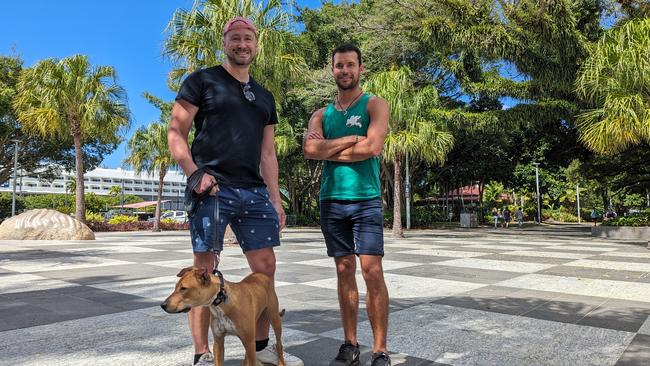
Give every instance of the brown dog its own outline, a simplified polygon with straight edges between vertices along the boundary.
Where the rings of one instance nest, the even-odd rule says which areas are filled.
[[[208,273],[206,269],[190,267],[181,270],[177,275],[181,279],[177,282],[174,292],[160,305],[166,312],[171,313],[188,312],[192,307],[209,306],[211,314],[211,327],[214,337],[214,347],[213,347],[215,366],[224,366],[224,335],[235,335],[239,337],[245,349],[244,366],[257,366],[256,353],[256,321],[264,314],[269,320],[276,336],[276,349],[278,356],[278,366],[284,366],[283,353],[281,339],[281,316],[273,281],[269,276],[261,273],[252,273],[238,283],[232,283],[224,280],[220,272],[216,275]]]

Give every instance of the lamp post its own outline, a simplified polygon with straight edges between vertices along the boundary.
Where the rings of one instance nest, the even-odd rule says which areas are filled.
[[[579,187],[579,183],[577,183],[576,186],[576,194],[577,210],[577,214],[578,224],[582,223],[581,222],[581,213],[580,200]]]
[[[539,163],[535,162],[531,163],[535,166],[536,182],[536,194],[537,194],[536,198],[537,202],[538,224],[541,224],[541,213],[540,198],[539,177],[539,173],[538,166],[539,168]]]
[[[410,203],[410,198],[411,194],[410,189],[409,170],[409,167],[408,150],[406,153],[406,169],[405,184],[406,216],[406,228],[409,229],[411,228]]]
[[[13,178],[12,201],[12,206],[11,215],[15,217],[16,205],[16,189],[17,177],[18,155],[19,143],[20,141],[16,139],[13,139],[10,141],[14,142],[14,163]]]

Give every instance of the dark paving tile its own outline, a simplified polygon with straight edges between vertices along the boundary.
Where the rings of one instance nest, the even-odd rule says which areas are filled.
[[[92,255],[108,259],[126,261],[136,263],[144,263],[162,261],[178,260],[186,258],[191,258],[190,254],[185,255],[180,253],[165,251],[160,252],[138,253],[108,253],[100,255]]]
[[[590,312],[607,301],[607,298],[573,295],[561,295],[536,307],[528,312],[521,314],[522,316],[565,323],[576,323],[582,319]]]
[[[490,270],[479,270],[468,268],[455,267],[433,264],[428,264],[389,270],[385,272],[391,273],[414,276],[468,282],[486,284],[491,284],[520,276],[520,273]]]
[[[499,260],[520,262],[531,263],[554,264],[560,265],[566,263],[576,260],[574,259],[554,258],[541,256],[537,257],[512,255],[504,254],[494,254],[490,255],[481,257],[481,259]]]
[[[81,254],[72,253],[53,250],[33,249],[27,250],[22,250],[7,252],[2,253],[2,256],[0,260],[0,266],[4,263],[10,262],[14,262],[24,260],[28,260],[30,261],[66,257],[80,257]],[[77,245],[76,248],[80,248]]]
[[[650,335],[637,334],[619,359],[615,366],[645,366],[650,365]]]
[[[580,320],[577,324],[631,332],[637,332],[641,326],[650,315],[650,303],[620,300],[616,299],[610,299],[603,304],[599,306]]]
[[[605,269],[573,266],[557,266],[536,272],[540,274],[546,274],[560,276],[569,276],[573,277],[597,279],[633,282],[639,281],[642,282],[650,282],[650,278],[646,278],[648,273],[643,272],[625,271],[621,271]]]
[[[568,249],[549,247],[544,248],[539,250],[558,252],[556,253],[562,253],[592,255],[601,255],[604,253],[601,251],[579,250]]]
[[[314,334],[319,334],[342,327],[341,322],[340,313],[338,309],[325,309],[323,310],[297,310],[287,311],[282,321],[284,326]],[[358,322],[361,322],[367,320],[365,312],[360,308]]]
[[[513,315],[522,315],[546,303],[551,300],[561,295],[557,293],[520,289],[496,286],[486,286],[486,287],[466,292],[461,295],[447,297],[434,301],[433,303],[473,309]]]
[[[16,329],[59,322],[67,320],[83,318],[114,313],[157,305],[157,303],[136,296],[114,293],[108,291],[81,286],[75,286],[66,288],[38,291],[15,293],[0,296],[0,330]]]
[[[343,341],[330,338],[322,337],[321,338],[293,347],[287,347],[287,351],[299,357],[304,361],[305,365],[314,366],[329,366],[331,360],[335,357],[342,342]],[[418,358],[411,356],[405,356],[403,362],[399,363],[400,366],[445,366],[444,364],[436,363],[432,361]],[[371,355],[371,348],[367,345],[360,344],[360,349],[361,353],[360,360],[360,365],[364,365],[369,362]],[[391,353],[391,356],[395,359],[402,356]]]
[[[179,269],[151,265],[137,264],[129,264],[127,265],[120,265],[104,266],[66,270],[38,272],[37,274],[44,277],[82,284],[94,284],[110,282],[143,279],[166,276],[175,276]]]

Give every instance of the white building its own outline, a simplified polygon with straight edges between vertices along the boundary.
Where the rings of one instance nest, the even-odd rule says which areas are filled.
[[[144,174],[136,175],[133,171],[120,169],[112,169],[98,168],[88,172],[84,176],[85,193],[94,193],[100,195],[107,195],[112,186],[121,187],[124,194],[138,195],[147,201],[153,201],[157,199],[158,185],[158,173],[151,176]],[[53,193],[66,194],[66,182],[75,178],[75,172],[64,172],[61,177],[56,177],[52,182],[40,178],[36,175],[19,178],[16,185],[16,194],[46,194]],[[163,205],[165,209],[177,209],[182,206],[184,192],[186,184],[186,176],[180,172],[170,170],[165,177],[163,185],[163,195],[162,199],[171,201]],[[0,186],[0,192],[13,192],[13,179]]]

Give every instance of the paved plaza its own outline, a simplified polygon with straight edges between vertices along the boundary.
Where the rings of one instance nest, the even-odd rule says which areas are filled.
[[[524,229],[431,230],[406,232],[406,239],[386,238],[385,274],[390,297],[389,343],[394,365],[489,365],[500,366],[541,365],[650,365],[650,250],[638,243],[591,238],[584,229],[560,228]],[[179,269],[192,264],[188,232],[98,233],[96,241],[82,242],[42,241],[0,241],[0,365],[189,365],[193,352],[185,315],[163,313],[158,304],[172,291]],[[343,335],[339,319],[334,262],[325,255],[324,242],[318,229],[287,229],[283,235],[283,244],[277,251],[277,290],[282,308],[286,309],[283,340],[288,351],[301,357],[308,366],[326,366],[337,351]],[[238,281],[248,273],[246,261],[238,247],[226,247],[220,268],[228,281]],[[358,337],[362,346],[362,364],[368,360],[372,338],[362,300]],[[226,338],[226,365],[241,365],[243,348],[235,337]],[[362,279],[358,276],[360,292],[365,292]]]

